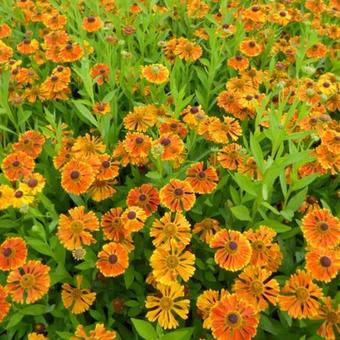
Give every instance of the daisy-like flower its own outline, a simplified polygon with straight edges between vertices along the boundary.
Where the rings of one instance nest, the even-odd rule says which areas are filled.
[[[229,292],[223,289],[220,291],[214,290],[208,289],[210,290],[205,290],[203,293],[198,296],[196,304],[199,313],[203,319],[203,328],[210,329],[211,329],[211,323],[210,312],[212,308],[219,301],[224,299],[224,297],[229,296]]]
[[[140,133],[128,133],[125,138],[123,142],[123,144],[124,148],[129,155],[129,156],[133,158],[140,157],[147,158],[149,152],[151,148],[151,138],[148,136],[144,134]]]
[[[233,271],[237,271],[243,268],[250,262],[252,251],[250,244],[246,237],[238,231],[231,230],[227,230],[223,229],[216,233],[212,239],[210,243],[210,247],[217,248],[215,255],[215,260],[217,264],[226,270]]]
[[[99,171],[95,177],[99,180],[111,180],[117,177],[119,173],[119,162],[113,159],[110,155],[104,154],[98,156],[100,163]]]
[[[153,253],[150,259],[150,263],[153,270],[154,276],[159,283],[165,284],[176,281],[179,276],[182,280],[186,282],[192,277],[195,271],[194,262],[195,264],[195,255],[189,251],[185,251],[183,248],[179,248],[175,246],[173,246],[168,250],[162,247],[157,248]]]
[[[247,69],[249,65],[249,63],[248,59],[239,54],[234,57],[229,59],[228,60],[227,65],[231,67],[236,70],[241,71]]]
[[[164,186],[160,191],[160,195],[161,203],[166,207],[172,211],[180,211],[184,210],[187,211],[191,209],[195,203],[196,199],[195,195],[191,186],[187,181],[183,181],[175,179],[172,179],[169,183]]]
[[[115,183],[115,181],[107,180],[95,180],[92,184],[88,190],[88,192],[92,200],[99,202],[109,198],[113,196],[116,192],[116,190],[112,187]]]
[[[43,334],[35,332],[32,332],[28,334],[27,337],[28,340],[48,340],[48,338]]]
[[[137,206],[141,208],[145,211],[146,215],[149,216],[156,211],[160,202],[159,194],[157,190],[153,185],[149,184],[144,184],[139,187],[134,188],[129,191],[126,202],[128,206]]]
[[[177,38],[177,43],[173,52],[173,53],[181,59],[185,60],[186,61],[195,61],[200,58],[202,54],[202,50],[201,46],[192,42],[185,38],[179,38],[178,40]]]
[[[65,248],[69,250],[73,250],[78,248],[84,245],[88,245],[92,244],[96,242],[95,238],[93,237],[91,233],[99,229],[99,223],[97,218],[94,212],[90,211],[85,214],[85,208],[81,206],[69,210],[69,216],[62,214],[59,217],[59,224],[57,234],[58,238]]]
[[[81,136],[77,137],[71,149],[74,154],[77,154],[78,159],[79,158],[84,157],[93,156],[104,153],[105,149],[105,145],[99,137],[92,136],[89,134],[84,135],[86,136]]]
[[[151,83],[158,84],[162,84],[167,82],[169,77],[169,71],[164,65],[160,64],[151,64],[153,65],[144,66],[142,67],[141,72],[142,77],[144,78]]]
[[[236,143],[232,143],[225,146],[220,150],[218,154],[217,159],[223,168],[230,170],[237,170],[238,166],[243,162],[244,157],[242,154],[242,146]]]
[[[112,242],[104,245],[102,250],[98,254],[98,259],[96,263],[96,266],[102,274],[106,277],[115,277],[122,274],[127,269],[129,264],[128,253],[125,247],[118,243]]]
[[[328,340],[333,340],[337,339],[340,332],[340,304],[335,308],[333,307],[331,297],[325,297],[319,310],[317,315],[313,319],[319,320],[323,320],[323,322],[317,331],[318,335]]]
[[[88,289],[82,289],[81,286],[83,277],[79,274],[76,278],[76,288],[67,283],[62,284],[62,291],[61,295],[62,301],[65,307],[66,308],[70,309],[73,314],[79,314],[83,313],[89,309],[95,300],[97,294]]]
[[[281,291],[281,295],[278,298],[280,309],[287,312],[291,317],[300,319],[305,318],[311,318],[317,315],[320,307],[320,303],[319,301],[323,296],[322,289],[313,283],[312,276],[304,271],[297,270],[297,272],[291,275]]]
[[[329,209],[315,209],[305,215],[302,221],[301,226],[302,231],[304,236],[306,240],[312,247],[317,248],[325,248],[327,249],[336,247],[340,242],[340,223],[339,219],[332,215]]]
[[[140,132],[146,132],[148,128],[153,127],[157,121],[157,112],[153,105],[145,105],[143,106],[134,107],[133,111],[129,112],[123,119],[124,127],[129,130],[132,130]]]
[[[275,305],[279,294],[280,290],[278,282],[274,279],[270,279],[271,274],[268,270],[252,265],[245,268],[235,281],[233,288],[233,290],[238,297],[242,298],[255,306],[259,311],[265,311],[268,307],[268,302],[269,302]]]
[[[70,340],[115,340],[116,338],[116,332],[114,331],[106,330],[103,324],[97,323],[94,330],[91,330],[88,334],[84,329],[83,325],[78,325],[74,336],[71,337]]]
[[[153,146],[161,146],[162,148],[161,159],[164,160],[175,160],[179,155],[183,153],[184,149],[184,143],[180,137],[176,134],[169,132],[171,133],[166,133],[161,135],[158,139],[153,142]]]
[[[206,218],[202,220],[202,221],[195,224],[192,230],[193,234],[200,234],[200,239],[209,245],[211,240],[216,233],[221,230],[220,226],[219,221],[216,220],[211,218]]]
[[[209,128],[209,134],[214,142],[217,143],[227,144],[231,141],[229,140],[235,141],[239,138],[238,137],[242,135],[242,131],[241,127],[239,123],[236,119],[229,117],[224,117],[224,118],[223,122],[218,119],[213,120],[210,125]]]
[[[40,261],[30,260],[19,269],[10,272],[7,278],[7,289],[13,300],[14,301],[22,304],[25,303],[33,303],[42,298],[48,291],[50,284],[50,277],[49,275],[50,267],[41,263]]]
[[[240,51],[245,55],[249,57],[253,57],[257,56],[262,53],[263,47],[262,45],[258,43],[254,40],[250,39],[245,39],[247,40],[242,41],[240,45]]]
[[[110,112],[111,111],[111,107],[110,103],[104,102],[96,102],[92,107],[93,112],[97,114],[99,116],[103,116]]]
[[[14,270],[20,267],[25,263],[27,255],[27,247],[25,242],[22,238],[18,237],[14,237],[8,238],[0,245],[0,269],[6,271],[10,270]]]
[[[14,195],[14,189],[13,189],[9,186],[5,184],[0,184],[0,210],[3,210],[8,208],[11,204],[11,200]]]
[[[93,16],[88,16],[83,19],[82,27],[88,32],[93,32],[97,31],[103,27],[103,23],[102,21],[99,17]]]
[[[6,316],[10,308],[10,304],[7,300],[7,294],[6,289],[2,286],[0,284],[0,323]]]
[[[127,237],[130,233],[125,227],[124,221],[122,218],[123,209],[119,207],[120,208],[112,208],[102,216],[101,223],[102,228],[104,235],[104,239],[111,240],[116,242],[120,242]]]
[[[22,151],[18,151],[10,154],[2,160],[2,169],[5,175],[10,181],[14,181],[19,180],[26,177],[31,173],[35,166],[33,158],[28,155]]]
[[[130,232],[136,232],[142,229],[147,218],[145,211],[141,208],[137,206],[131,206],[126,209],[122,215],[123,222],[125,226],[126,229]]]
[[[61,184],[65,191],[72,194],[79,195],[85,193],[89,188],[94,181],[95,175],[92,168],[89,164],[77,159],[69,161],[62,169],[62,177]]]
[[[152,322],[157,321],[162,328],[167,329],[172,329],[178,327],[178,322],[174,316],[178,316],[182,319],[187,319],[188,317],[190,302],[189,300],[184,298],[184,287],[177,282],[173,282],[165,285],[163,284],[158,284],[157,287],[160,293],[160,296],[149,295],[147,296],[145,305],[148,310],[146,316],[148,320]]]
[[[0,65],[8,62],[11,57],[12,57],[13,53],[13,49],[7,45],[1,40],[0,41]]]
[[[32,195],[35,195],[41,192],[45,186],[46,182],[45,178],[39,173],[33,173],[29,175],[24,179],[24,182],[28,187]]]
[[[27,206],[33,202],[34,200],[34,196],[31,191],[27,184],[23,183],[20,183],[17,189],[13,191],[13,195],[10,201],[11,205],[15,208],[19,209]]]
[[[250,229],[244,232],[244,234],[249,241],[251,245],[252,249],[252,253],[250,263],[256,266],[264,267],[265,268],[272,272],[276,271],[280,265],[282,261],[282,254],[280,248],[278,244],[272,242],[275,236],[276,236],[276,232],[268,227],[264,226],[260,226],[257,230]]]
[[[334,278],[335,278],[338,273],[340,269],[340,251],[337,249],[335,250],[319,248],[320,249],[314,249],[310,251],[305,255],[306,261],[306,267],[307,271],[311,274],[314,279],[325,282],[330,282]]]
[[[218,180],[219,179],[216,171],[213,166],[207,167],[204,171],[203,166],[203,162],[199,162],[191,165],[186,172],[187,176],[186,180],[192,187],[196,193],[203,194],[207,194],[212,192],[216,188]]]
[[[254,337],[256,333],[259,320],[258,312],[254,306],[245,300],[241,299],[235,293],[230,295],[226,296],[212,307],[210,312],[211,326],[212,332],[215,338],[221,340],[237,339],[248,340]]]
[[[162,246],[167,249],[170,249],[171,245],[173,244],[181,248],[189,244],[190,243],[191,235],[190,225],[189,223],[182,213],[173,214],[167,211],[161,219],[155,219],[150,230],[150,236],[155,238],[152,241],[156,248]]]
[[[18,142],[13,145],[13,149],[16,151],[21,151],[26,153],[26,154],[34,159],[38,157],[42,151],[42,147],[45,142],[45,140],[44,136],[40,133],[36,131],[30,130],[21,135],[18,141]]]
[[[62,62],[73,62],[82,58],[84,53],[84,52],[81,46],[77,43],[68,42],[60,51],[59,56],[60,57]]]
[[[91,77],[94,79],[96,79],[96,83],[99,85],[101,85],[108,81],[109,79],[109,67],[105,64],[97,64],[91,68],[90,73]]]

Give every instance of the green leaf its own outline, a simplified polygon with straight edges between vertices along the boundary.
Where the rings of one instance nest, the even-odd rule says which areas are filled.
[[[257,195],[257,187],[255,183],[253,183],[251,179],[245,175],[239,174],[237,173],[232,176],[241,189],[256,197]]]
[[[264,169],[264,158],[262,150],[260,145],[255,136],[251,134],[250,137],[250,146],[252,154],[258,166],[262,173],[263,173]]]
[[[49,306],[41,305],[37,304],[37,305],[28,306],[21,309],[20,309],[19,313],[20,313],[23,315],[31,315],[36,316],[45,314],[53,310],[54,308],[54,306]]]
[[[154,328],[153,327],[149,322],[137,319],[131,318],[131,320],[137,332],[143,339],[148,340],[157,340],[157,334]]]
[[[60,338],[61,339],[69,340],[73,335],[73,333],[65,332],[56,331],[57,334]]]
[[[50,249],[48,244],[38,239],[36,239],[29,237],[25,237],[26,242],[28,243],[30,247],[31,247],[36,251],[42,254],[52,257],[54,257],[54,256]]]
[[[78,115],[80,119],[87,123],[91,123],[93,125],[98,128],[98,123],[97,121],[92,114],[87,108],[87,107],[78,101],[76,100],[72,100],[73,103],[77,109]]]
[[[124,273],[124,280],[126,288],[129,289],[132,284],[134,280],[134,268],[131,266],[130,265]]]
[[[18,324],[22,319],[24,316],[23,314],[17,313],[18,314],[14,314],[9,321],[6,327],[6,329],[8,329],[12,328]]]
[[[249,213],[248,208],[242,205],[238,205],[238,206],[231,207],[230,209],[232,213],[238,220],[245,221],[251,221],[251,218]]]
[[[276,220],[271,219],[267,219],[256,223],[255,226],[259,226],[262,225],[267,226],[271,228],[278,233],[283,233],[291,230],[291,227],[288,226]]]
[[[192,338],[192,334],[194,329],[193,327],[183,328],[166,334],[159,339],[161,340],[189,340]]]

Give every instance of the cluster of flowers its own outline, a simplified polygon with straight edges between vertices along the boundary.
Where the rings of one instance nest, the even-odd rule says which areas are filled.
[[[188,213],[194,206],[199,195],[209,195],[217,188],[223,169],[244,174],[253,180],[261,180],[263,174],[254,158],[241,143],[243,122],[256,118],[262,106],[260,124],[264,131],[274,122],[269,119],[284,103],[291,104],[302,102],[308,105],[308,113],[302,117],[297,110],[283,115],[279,124],[290,134],[313,131],[305,140],[311,143],[314,160],[298,168],[299,178],[314,174],[338,174],[340,166],[340,131],[338,121],[331,115],[340,109],[339,83],[335,73],[324,73],[306,66],[299,77],[290,74],[289,64],[295,63],[301,43],[300,36],[288,36],[275,42],[268,52],[269,56],[278,58],[271,71],[262,69],[256,58],[265,53],[266,24],[270,22],[283,28],[289,24],[310,20],[311,13],[323,13],[335,18],[339,16],[339,5],[337,0],[328,1],[307,0],[304,5],[308,12],[281,3],[259,4],[244,9],[237,1],[230,1],[229,8],[243,25],[246,35],[240,41],[238,51],[225,62],[232,75],[226,82],[225,89],[217,94],[217,106],[225,112],[215,116],[204,111],[201,105],[187,105],[177,118],[171,114],[172,97],[168,95],[166,104],[135,105],[122,119],[124,134],[110,152],[96,130],[79,136],[63,123],[60,141],[48,140],[56,151],[52,162],[61,175],[61,187],[70,195],[84,195],[96,203],[114,197],[121,170],[129,166],[162,173],[164,163],[181,172],[180,178],[158,186],[147,182],[129,190],[125,203],[101,214],[83,205],[71,208],[60,215],[56,234],[61,244],[79,261],[85,259],[86,249],[102,237],[105,242],[97,254],[96,267],[104,277],[116,277],[123,274],[129,266],[129,256],[135,248],[133,235],[143,230],[148,221],[152,220],[149,234],[155,247],[150,258],[151,271],[146,281],[156,291],[146,297],[146,317],[166,330],[178,327],[180,319],[188,319],[190,304],[186,283],[194,276],[196,257],[190,245],[194,233],[214,251],[216,264],[228,272],[240,272],[234,281],[231,290],[205,290],[198,296],[196,307],[203,320],[203,327],[210,330],[216,339],[249,339],[255,336],[261,313],[274,304],[293,318],[323,320],[317,334],[328,339],[335,339],[335,332],[339,330],[340,310],[313,280],[329,283],[335,278],[340,269],[340,221],[327,209],[322,209],[314,197],[308,196],[300,209],[304,216],[300,226],[307,245],[304,267],[296,270],[280,288],[281,282],[272,276],[279,270],[283,257],[275,232],[266,225],[240,232],[221,225],[219,220],[209,217],[191,225]],[[6,23],[0,24],[0,71],[10,71],[9,103],[17,106],[39,102],[67,101],[72,95],[72,81],[79,82],[72,65],[95,52],[88,42],[73,41],[66,29],[67,18],[47,1],[18,0],[15,4],[22,12],[27,23],[39,24],[39,39],[28,32],[13,50],[11,46],[12,30]],[[23,212],[36,203],[46,184],[45,178],[33,169],[49,135],[30,129],[21,135],[1,163],[4,181],[0,186],[0,211],[13,207]],[[8,314],[11,302],[33,304],[47,294],[50,286],[50,267],[38,260],[28,259],[28,248],[23,237],[9,237],[0,246],[0,270],[8,273],[5,286],[0,286],[0,322]],[[168,65],[157,63],[143,66],[136,72],[143,86],[136,85],[135,91],[141,90],[147,102],[153,85],[163,90],[171,75],[171,66],[177,58],[189,64],[199,60],[203,53],[201,45],[210,38],[203,24],[192,33],[197,41],[183,36],[171,37],[160,45]],[[67,282],[62,285],[61,298],[65,307],[75,314],[81,314],[90,309],[96,299],[96,292],[85,286],[83,275],[76,275],[76,287]],[[104,92],[109,88],[109,81],[120,73],[112,75],[109,64],[93,62],[88,72],[94,84]],[[215,148],[208,160],[191,161],[187,140],[190,133],[202,142]],[[98,323],[88,336],[82,325],[78,326],[72,339],[114,339],[117,334]],[[335,23],[323,23],[321,16],[314,16],[312,23],[320,36],[331,40],[331,44],[340,37],[340,30]],[[236,25],[224,23],[222,10],[212,14],[218,39],[229,39],[238,31]],[[186,13],[191,20],[203,19],[209,12],[211,7],[202,0],[188,0],[186,4]],[[337,49],[317,41],[306,50],[306,57],[318,60],[328,55],[334,58]],[[101,31],[106,23],[98,16],[85,16],[81,28],[90,34]],[[95,101],[91,104],[92,112],[100,118],[111,114],[110,101]],[[117,9],[114,0],[100,0],[100,7],[113,14]],[[53,64],[43,80],[32,65],[44,65]],[[48,339],[42,327],[29,335],[30,340]],[[131,16],[138,16],[143,7],[135,4],[130,7]],[[170,10],[164,6],[154,6],[151,11],[166,14]],[[270,105],[262,107],[271,94],[269,89],[277,89],[279,94],[270,98]],[[134,27],[123,27],[124,35],[134,35]],[[105,38],[112,45],[117,44],[117,39],[111,35]],[[286,182],[290,183],[291,167],[286,167]],[[169,13],[174,20],[179,13]],[[15,52],[19,54],[19,60],[13,58]],[[262,29],[262,34],[252,34]]]

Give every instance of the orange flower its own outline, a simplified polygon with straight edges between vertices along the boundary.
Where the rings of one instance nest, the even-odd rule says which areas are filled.
[[[122,218],[122,212],[123,212],[122,208],[112,208],[102,216],[101,223],[104,235],[104,239],[108,240],[112,240],[116,242],[120,242],[127,237],[130,233],[125,227],[124,221]]]
[[[157,189],[150,184],[144,184],[139,187],[134,188],[129,191],[126,202],[128,206],[137,206],[143,209],[148,217],[154,212],[157,211],[158,206],[160,202],[159,195]]]
[[[45,141],[45,140],[44,136],[40,133],[36,131],[30,130],[21,135],[18,141],[18,142],[13,145],[13,149],[16,151],[21,151],[26,153],[26,154],[34,159],[38,157],[42,151],[42,147]]]
[[[336,340],[337,336],[340,332],[339,324],[340,318],[340,305],[334,308],[330,297],[325,297],[317,315],[315,319],[319,320],[323,320],[323,322],[317,331],[318,335],[328,340]]]
[[[242,273],[238,277],[235,281],[233,286],[233,290],[238,297],[242,298],[250,303],[256,307],[260,311],[265,311],[268,307],[268,302],[269,302],[275,305],[276,304],[278,295],[280,290],[278,282],[274,279],[270,279],[271,273],[265,269],[261,269],[260,267],[249,265],[251,266],[246,267]]]
[[[226,116],[225,115],[223,123],[218,119],[217,119],[212,122],[211,123],[209,127],[209,133],[213,141],[216,143],[228,144],[230,140],[235,141],[239,138],[238,137],[242,135],[242,130],[240,125],[237,120]]]
[[[317,285],[313,283],[311,275],[301,270],[297,270],[297,272],[291,275],[287,282],[285,284],[278,299],[280,308],[282,311],[286,311],[291,317],[300,319],[305,318],[311,318],[317,315],[320,305],[319,299],[323,297],[322,291]]]
[[[61,184],[65,191],[77,195],[84,193],[89,189],[95,178],[93,170],[91,166],[87,163],[83,162],[79,160],[71,160],[63,167]]]
[[[59,224],[58,228],[57,235],[60,241],[66,249],[71,250],[77,249],[83,245],[89,245],[96,242],[95,238],[90,233],[99,229],[99,223],[97,218],[94,212],[90,211],[87,213],[85,213],[85,208],[81,206],[69,210],[69,216],[62,214],[59,217]]]
[[[306,53],[307,57],[312,58],[320,58],[325,57],[325,56],[327,53],[327,48],[324,44],[320,43],[316,43],[318,44],[314,44],[311,48],[308,49]]]
[[[78,325],[75,334],[70,340],[88,340],[92,339],[97,340],[115,340],[116,338],[116,333],[113,331],[106,330],[103,324],[97,323],[94,330],[91,330],[88,337],[87,333],[84,328],[83,325]]]
[[[319,248],[330,249],[336,247],[340,242],[340,222],[336,217],[331,214],[330,210],[326,209],[315,209],[305,215],[302,221],[301,226],[302,231],[304,236],[306,240],[311,246],[315,248]]]
[[[335,278],[338,273],[340,269],[340,254],[339,250],[331,250],[320,248],[322,249],[317,249],[309,251],[305,256],[306,260],[306,267],[307,271],[311,274],[314,279],[325,282],[330,282],[334,278]]]
[[[203,319],[204,320],[203,324],[203,328],[207,329],[211,329],[211,323],[210,312],[213,307],[217,303],[221,300],[230,295],[229,292],[223,289],[220,291],[214,290],[208,289],[210,290],[206,290],[198,296],[196,304],[199,314]]]
[[[25,263],[27,255],[27,249],[25,241],[19,237],[14,237],[12,238],[7,238],[0,246],[0,269],[5,271],[12,270],[16,269],[20,267]]]
[[[101,86],[104,82],[109,80],[109,67],[105,64],[97,64],[91,68],[90,73],[91,77],[94,79],[96,79],[96,83]]]
[[[91,156],[95,156],[104,152],[106,147],[105,146],[100,137],[91,136],[88,132],[85,136],[81,136],[77,137],[71,149],[73,153],[77,155],[77,158],[81,158],[84,156],[86,157]]]
[[[200,239],[204,241],[205,243],[210,244],[210,242],[213,237],[221,228],[219,223],[217,220],[210,218],[205,218],[200,222],[196,223],[192,231],[195,234],[200,234]]]
[[[33,54],[38,50],[39,46],[39,42],[35,39],[31,40],[27,38],[24,39],[24,40],[17,45],[17,49],[20,53],[25,54]]]
[[[82,275],[76,275],[76,283],[77,281],[76,287],[72,287],[69,283],[64,283],[62,286],[62,291],[61,295],[62,301],[65,307],[66,308],[70,309],[73,314],[79,314],[83,313],[89,309],[95,300],[97,294],[88,289],[82,289],[81,287],[82,279]]]
[[[125,138],[123,142],[124,149],[128,152],[131,157],[138,157],[147,158],[149,152],[151,148],[151,138],[148,136],[144,134],[140,133],[128,133]]]
[[[124,226],[129,232],[135,232],[141,230],[144,226],[145,221],[147,217],[144,210],[141,208],[137,206],[130,206],[130,207],[126,209],[122,215]]]
[[[192,277],[195,271],[195,255],[188,251],[184,251],[184,249],[172,245],[171,249],[166,249],[162,247],[157,248],[153,253],[150,259],[150,264],[153,269],[153,274],[157,282],[164,284],[168,284],[171,282],[177,281],[178,276],[186,282]]]
[[[157,145],[161,146],[162,151],[161,158],[163,160],[173,160],[181,154],[184,150],[184,143],[181,138],[177,135],[172,133],[166,133],[161,135],[159,139],[155,140],[153,143],[154,146],[158,146]]]
[[[249,57],[252,57],[257,56],[262,53],[263,47],[260,43],[259,45],[255,40],[249,39],[245,39],[247,40],[242,41],[240,45],[240,51],[244,54]]]
[[[251,247],[249,242],[244,235],[237,231],[224,229],[216,233],[212,239],[210,243],[210,248],[217,248],[215,255],[215,261],[218,265],[227,270],[232,271],[237,271],[243,268],[250,262],[252,251]]]
[[[19,180],[26,177],[31,173],[34,168],[35,164],[33,159],[25,153],[21,151],[17,151],[10,154],[2,160],[2,169],[5,175],[10,181],[14,181]]]
[[[89,16],[83,19],[83,23],[82,25],[84,29],[88,32],[93,32],[97,31],[103,27],[103,23],[101,19],[98,17],[93,16]]]
[[[336,154],[339,154],[340,152],[340,133],[334,130],[327,129],[329,130],[324,131],[321,136],[322,141],[323,145],[324,143],[330,151]]]
[[[153,127],[157,121],[157,116],[155,108],[152,104],[143,106],[134,107],[133,111],[129,112],[123,119],[124,127],[129,130],[134,130],[140,132],[146,132],[148,128]]]
[[[192,187],[195,192],[201,194],[206,194],[210,193],[215,190],[218,180],[218,176],[216,171],[214,167],[210,166],[205,170],[203,170],[203,162],[199,162],[191,165],[186,172],[187,176],[186,180]]]
[[[109,198],[113,196],[116,192],[116,190],[112,187],[115,183],[114,181],[108,180],[95,180],[92,184],[88,190],[88,192],[92,200],[99,202]]]
[[[84,52],[81,46],[77,43],[68,42],[60,51],[59,55],[61,59],[62,62],[73,62],[78,60],[81,59],[84,53]]]
[[[201,57],[202,53],[202,49],[199,45],[194,43],[190,41],[185,38],[179,38],[178,40],[177,38],[177,43],[173,53],[181,59],[183,59],[186,61],[195,61]]]
[[[154,237],[153,244],[157,247],[162,246],[166,249],[170,249],[171,245],[175,245],[181,248],[189,244],[191,238],[190,225],[189,223],[182,213],[176,213],[174,216],[171,212],[166,212],[163,217],[159,219],[155,219],[150,230],[150,236]]]
[[[237,339],[248,340],[254,337],[256,333],[259,320],[259,316],[255,307],[246,301],[240,298],[235,293],[230,295],[226,296],[212,307],[210,312],[211,326],[212,332],[215,338],[221,340]]]
[[[96,266],[102,274],[106,277],[115,277],[122,274],[127,269],[129,264],[128,253],[124,246],[118,243],[112,242],[104,245],[102,250],[98,254],[98,259],[96,263]]]
[[[160,191],[160,196],[161,202],[164,206],[172,211],[179,211],[179,212],[183,210],[187,211],[191,209],[195,203],[196,199],[195,195],[191,186],[187,181],[183,181],[175,179],[172,179],[169,183],[164,186]]]
[[[111,111],[111,107],[110,103],[104,102],[96,102],[92,107],[93,112],[100,116],[104,116],[105,115]]]
[[[263,267],[272,272],[276,271],[280,265],[282,261],[282,254],[279,245],[272,242],[275,236],[276,236],[276,232],[269,228],[265,226],[260,226],[257,230],[250,229],[243,233],[249,241],[251,245],[252,249],[252,254],[251,258],[250,263],[256,266]]]
[[[160,125],[159,130],[160,134],[162,135],[168,133],[172,133],[176,134],[180,137],[182,138],[186,137],[187,133],[187,129],[184,124],[179,121],[176,119],[168,118],[165,122]]]
[[[167,82],[169,77],[169,71],[164,65],[160,64],[151,64],[153,65],[143,66],[142,69],[141,74],[143,78],[144,78],[151,83],[158,84],[162,84]]]
[[[12,32],[11,28],[5,23],[4,23],[0,25],[0,39],[2,39],[10,36]]]
[[[217,156],[217,159],[223,168],[230,170],[237,170],[238,166],[241,164],[243,160],[242,149],[241,145],[240,145],[236,143],[232,143],[223,147],[219,152]]]
[[[241,55],[236,55],[235,57],[228,59],[227,65],[238,71],[247,69],[249,65],[249,60]]]
[[[48,291],[50,284],[50,279],[49,275],[50,267],[41,263],[40,261],[30,260],[19,269],[10,272],[7,281],[7,288],[14,301],[20,303],[33,303],[42,298]]]
[[[6,289],[2,286],[0,284],[0,321],[1,323],[6,316],[7,315],[11,305],[9,304],[11,303],[7,302],[7,293]]]
[[[99,180],[109,180],[113,179],[117,177],[119,173],[119,162],[112,159],[112,157],[106,154],[99,155],[99,157],[101,163],[98,174],[97,173],[96,178]]]
[[[13,54],[13,49],[5,44],[5,43],[0,40],[0,65],[5,63],[9,61]]]

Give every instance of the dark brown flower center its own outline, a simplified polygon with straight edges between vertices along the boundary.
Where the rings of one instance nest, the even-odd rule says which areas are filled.
[[[110,162],[108,160],[104,160],[102,163],[102,167],[105,168],[109,168],[110,166]]]
[[[253,41],[250,41],[248,45],[250,48],[254,48],[256,45],[257,44]]]
[[[232,241],[230,243],[229,241],[228,247],[229,245],[229,249],[233,251],[237,250],[238,246],[236,242]]]
[[[15,192],[15,197],[17,198],[21,198],[23,196],[23,192],[19,190]]]
[[[3,254],[5,257],[9,257],[12,253],[12,252],[11,248],[7,248],[3,249]]]
[[[88,18],[87,16],[87,20],[90,24],[91,23],[95,22],[95,17],[93,16],[89,16]]]
[[[54,75],[52,76],[51,77],[51,81],[55,82],[59,79],[58,76]]]
[[[136,144],[142,144],[143,142],[143,138],[141,137],[137,137],[135,140]]]
[[[329,227],[327,223],[323,222],[321,223],[320,224],[320,229],[323,231],[327,231]]]
[[[117,263],[118,259],[116,255],[110,255],[108,258],[109,263],[113,264]]]
[[[237,314],[233,313],[230,313],[227,317],[229,322],[232,324],[236,324],[238,322],[238,318]]]
[[[73,170],[70,175],[71,179],[72,179],[74,180],[79,178],[80,176],[80,172],[76,170]]]
[[[175,195],[178,196],[182,196],[184,192],[183,193],[183,189],[179,188],[176,188],[174,191]]]
[[[282,17],[285,17],[286,16],[286,12],[282,11],[278,14]]]
[[[330,87],[330,83],[328,82],[324,82],[323,85],[325,88],[329,88]]]
[[[199,111],[198,107],[194,106],[193,107],[192,106],[190,110],[191,112],[192,113],[197,113]]]
[[[12,166],[14,167],[18,167],[20,164],[21,163],[17,160],[16,160],[12,162]]]
[[[171,143],[171,142],[169,138],[163,138],[160,143],[162,144],[160,145],[167,146]]]
[[[147,197],[146,195],[142,193],[142,194],[139,195],[139,199],[140,201],[144,201],[148,198]]]
[[[131,219],[130,220],[135,218],[136,216],[136,212],[134,211],[130,211],[127,216],[129,218],[127,219]]]
[[[322,256],[320,259],[320,263],[323,267],[327,267],[326,268],[331,266],[332,262],[330,258],[326,256]]]
[[[200,171],[199,173],[198,171],[198,176],[203,179],[204,177],[205,179],[206,175],[204,171]]]
[[[31,188],[32,188],[36,187],[38,183],[37,179],[33,178],[32,178],[28,180],[27,185]]]

